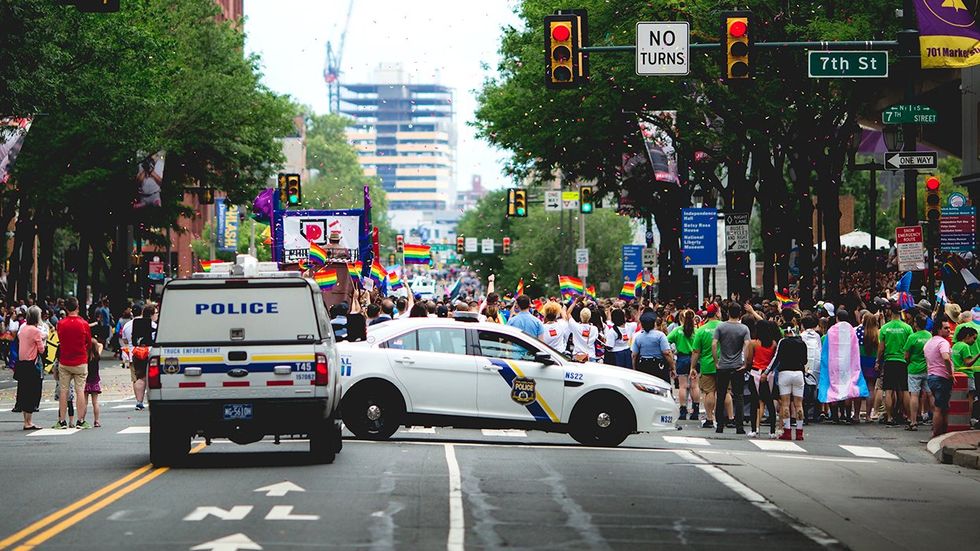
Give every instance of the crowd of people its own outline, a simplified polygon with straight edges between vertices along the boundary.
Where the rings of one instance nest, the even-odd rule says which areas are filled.
[[[514,326],[575,361],[604,363],[649,373],[673,384],[682,419],[698,420],[701,427],[723,433],[726,427],[753,438],[767,425],[769,438],[803,440],[805,424],[817,422],[852,424],[875,422],[917,431],[921,425],[931,425],[935,435],[944,433],[954,371],[969,377],[970,399],[976,399],[973,365],[980,357],[976,334],[980,327],[980,307],[963,312],[955,303],[937,309],[925,300],[908,309],[882,296],[866,302],[854,292],[837,304],[820,302],[808,311],[756,297],[744,301],[713,297],[692,309],[677,301],[598,299],[583,296],[555,297],[502,296],[494,292],[492,275],[485,296],[417,300],[411,295],[387,298],[364,293],[350,306],[342,304],[330,309],[336,332],[344,338],[348,312],[365,312],[367,328],[400,317],[465,317]]]
[[[116,320],[112,316],[107,299],[97,302],[83,312],[76,297],[38,301],[34,295],[3,308],[4,319],[0,354],[17,382],[16,400],[12,411],[23,414],[23,430],[29,431],[41,429],[34,423],[33,414],[39,411],[44,379],[49,376],[54,380],[54,398],[58,400],[58,420],[52,428],[57,429],[101,427],[99,396],[102,392],[100,366],[104,350],[108,347],[130,372],[138,411],[144,410],[145,380],[149,355],[148,350],[155,333],[156,307],[149,303],[142,308],[140,316],[133,318],[131,305],[124,308]],[[92,423],[87,419],[91,411]]]

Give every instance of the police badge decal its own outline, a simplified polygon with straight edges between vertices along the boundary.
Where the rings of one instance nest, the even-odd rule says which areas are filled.
[[[529,378],[514,378],[512,385],[512,389],[511,396],[512,400],[521,405],[528,405],[536,400],[535,386],[536,384],[534,380]]]

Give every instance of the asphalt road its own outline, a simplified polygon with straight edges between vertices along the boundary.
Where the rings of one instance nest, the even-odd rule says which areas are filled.
[[[291,549],[322,548],[389,549],[567,548],[612,549],[689,548],[804,549],[923,549],[940,539],[949,549],[972,547],[980,486],[978,473],[936,464],[918,441],[928,435],[870,426],[808,426],[807,440],[791,446],[697,429],[689,422],[677,433],[632,436],[617,449],[584,448],[564,435],[427,428],[402,429],[391,442],[346,441],[334,465],[310,465],[305,454],[307,442],[259,443],[243,447],[219,440],[206,448],[200,443],[184,468],[154,469],[147,464],[147,413],[132,411],[132,402],[115,402],[104,409],[102,429],[31,433],[20,431],[19,415],[4,412],[0,417],[0,549]],[[50,426],[55,412],[40,412],[38,420]]]

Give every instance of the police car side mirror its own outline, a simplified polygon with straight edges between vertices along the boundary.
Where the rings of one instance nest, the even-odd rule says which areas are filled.
[[[534,356],[534,361],[546,365],[553,365],[556,363],[553,357],[547,352],[541,351],[537,351]]]

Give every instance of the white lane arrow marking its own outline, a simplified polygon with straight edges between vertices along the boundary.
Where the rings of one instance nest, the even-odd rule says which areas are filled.
[[[200,521],[205,519],[209,516],[214,516],[222,520],[242,520],[252,511],[253,506],[248,505],[246,506],[234,506],[228,510],[212,506],[201,506],[197,507],[182,520],[186,521]]]
[[[312,521],[319,520],[319,515],[292,514],[293,506],[283,505],[273,506],[266,516],[264,520],[308,520]]]
[[[254,492],[267,492],[266,497],[280,497],[285,496],[289,491],[305,492],[305,489],[289,481],[285,481],[283,482],[255,489]]]
[[[244,550],[259,551],[263,549],[260,545],[254,542],[243,533],[238,533],[200,544],[189,549],[192,551],[203,551],[207,550],[214,551],[233,551]]]

